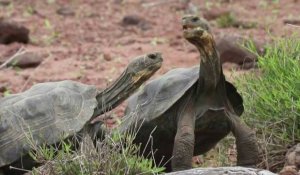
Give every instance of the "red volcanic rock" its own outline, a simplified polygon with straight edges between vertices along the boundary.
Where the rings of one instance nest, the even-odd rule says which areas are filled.
[[[258,60],[257,55],[242,47],[243,42],[247,41],[243,38],[238,36],[224,36],[224,37],[217,39],[216,44],[217,49],[220,55],[221,63],[229,62],[234,63],[240,65],[243,69],[248,69],[252,68],[256,66],[257,58]],[[259,44],[254,44],[258,47],[261,47],[257,45]]]
[[[29,41],[29,31],[26,27],[18,25],[18,24],[10,22],[7,22],[3,20],[0,20],[0,43],[3,44],[9,44],[15,42],[24,43],[28,43]]]

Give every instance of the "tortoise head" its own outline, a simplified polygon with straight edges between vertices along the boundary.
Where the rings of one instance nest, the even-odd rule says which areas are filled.
[[[208,24],[206,20],[202,18],[197,17],[199,16],[191,15],[187,15],[183,17],[182,20],[183,29],[185,30],[188,29],[199,28],[203,28],[201,29],[209,32],[210,32],[210,29]]]
[[[140,56],[131,61],[124,72],[120,76],[112,85],[97,94],[98,107],[95,109],[94,116],[100,115],[114,108],[125,100],[130,95],[136,90],[147,80],[161,67],[163,59],[162,58],[161,53],[155,52]]]
[[[207,54],[207,56],[214,54],[214,45],[215,45],[213,37],[210,31],[209,26],[206,20],[197,16],[193,15],[187,15],[182,18],[183,34],[184,38],[197,47],[201,54]],[[207,58],[202,58],[205,59]]]
[[[162,58],[161,53],[157,52],[153,52],[155,53],[151,53],[140,56],[133,60],[128,66],[126,72],[130,78],[132,82],[130,82],[136,86],[139,86],[145,81],[148,79],[161,67],[163,59]]]
[[[212,34],[210,31],[208,23],[205,20],[193,15],[183,16],[182,20],[183,32],[183,36],[192,44],[196,46],[199,51],[201,56],[199,77],[199,86],[208,90],[209,89],[217,87],[217,85],[220,79],[220,75],[222,74],[222,70],[220,61],[219,56],[217,52],[214,39]]]

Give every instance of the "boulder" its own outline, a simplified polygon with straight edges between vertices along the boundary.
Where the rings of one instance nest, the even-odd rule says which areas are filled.
[[[14,42],[25,43],[25,44],[29,42],[29,29],[28,29],[25,27],[12,22],[10,22],[4,21],[3,19],[1,20],[0,21],[0,44],[10,44]]]
[[[216,168],[197,168],[181,171],[174,172],[170,173],[166,173],[165,175],[277,175],[269,171],[265,170],[252,168],[238,167],[218,167]]]
[[[288,150],[286,154],[285,162],[285,166],[291,166],[295,167],[296,171],[299,171],[300,169],[300,143],[299,143],[295,145]]]
[[[226,62],[234,63],[239,65],[242,69],[246,69],[255,68],[257,64],[256,63],[258,59],[257,55],[251,52],[242,46],[242,45],[246,40],[245,38],[238,36],[224,36],[222,37],[217,39],[216,44],[217,49],[220,55],[221,62],[222,64]],[[258,42],[254,42],[254,43],[258,50],[259,51],[261,50],[259,44],[256,43]]]

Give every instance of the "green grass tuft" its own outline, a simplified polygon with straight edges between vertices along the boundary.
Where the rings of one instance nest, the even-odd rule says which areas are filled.
[[[140,150],[139,146],[133,144],[134,137],[129,135],[121,134],[117,131],[112,132],[114,133],[106,134],[105,140],[99,140],[94,143],[88,135],[85,136],[79,140],[75,139],[79,144],[77,149],[74,149],[74,141],[61,140],[58,145],[54,146],[41,145],[32,147],[33,150],[30,152],[30,156],[37,162],[44,164],[32,171],[33,175],[47,174],[56,175],[94,175],[92,174],[114,175],[157,174],[162,173],[165,168],[156,166],[151,158],[145,158],[139,155]]]
[[[264,56],[259,56],[259,72],[254,72],[241,77],[238,81],[239,90],[242,94],[246,111],[243,116],[244,120],[254,128],[257,130],[257,134],[262,150],[262,156],[263,160],[261,164],[262,167],[275,171],[283,166],[285,152],[288,147],[300,141],[300,39],[294,38],[288,39],[275,39],[274,44],[267,46]],[[253,50],[254,46],[250,49]]]

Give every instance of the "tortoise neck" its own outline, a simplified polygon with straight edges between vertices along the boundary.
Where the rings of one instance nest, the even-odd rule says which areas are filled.
[[[104,90],[99,92],[96,97],[98,103],[97,107],[94,112],[94,117],[95,117],[109,111],[117,106],[125,100],[134,90],[134,85],[131,80],[131,76],[126,69],[121,75],[114,83]]]
[[[203,44],[197,43],[196,46],[201,56],[200,64],[199,79],[199,86],[203,89],[208,90],[213,88],[214,89],[216,88],[221,79],[222,71],[222,69],[219,56],[216,50],[215,44],[213,40],[212,41],[208,43],[209,44],[203,46]]]

